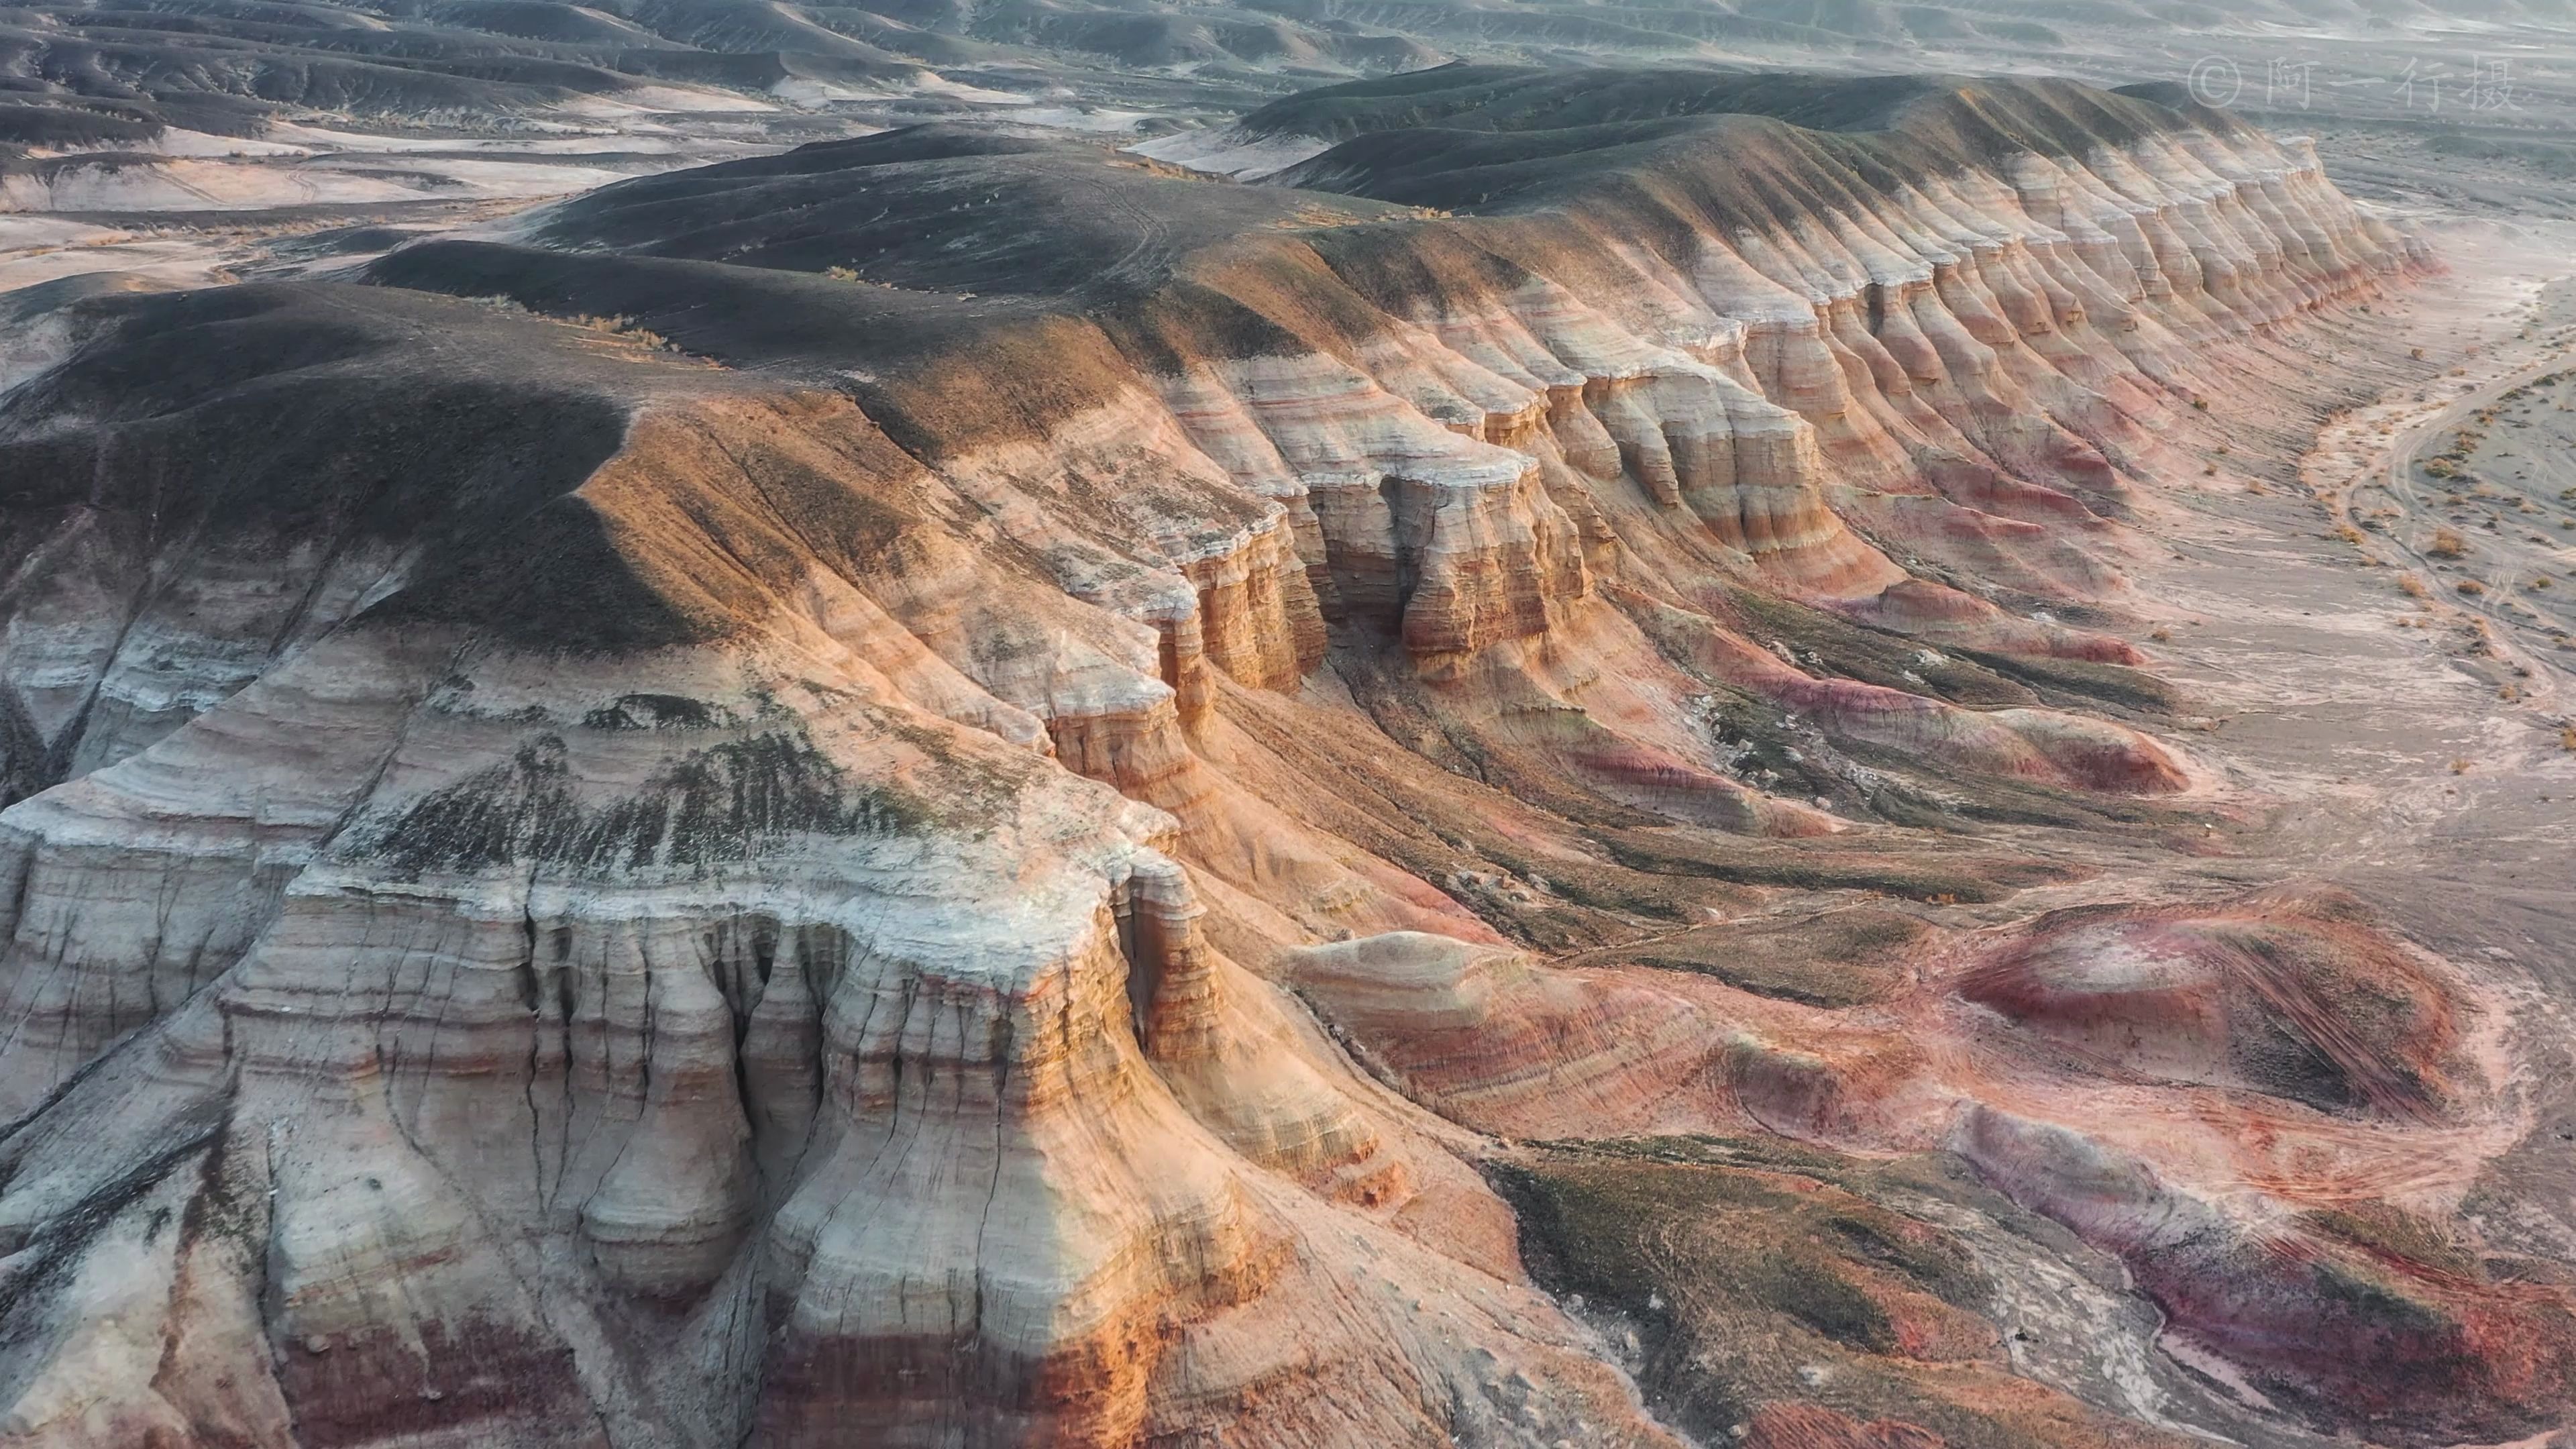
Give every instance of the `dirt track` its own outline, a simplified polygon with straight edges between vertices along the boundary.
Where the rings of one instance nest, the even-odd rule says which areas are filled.
[[[2560,277],[2535,290],[2528,333],[2469,360],[2468,381],[2456,384],[2447,378],[2420,399],[2396,399],[2339,421],[2327,430],[2303,467],[2324,498],[2336,524],[2376,535],[2360,546],[2378,562],[2413,569],[2429,583],[2448,573],[2475,580],[2485,592],[2463,593],[2455,577],[2438,586],[2428,611],[2437,617],[2457,612],[2503,626],[2493,639],[2500,655],[2527,673],[2516,675],[2516,689],[2536,706],[2547,707],[2562,698],[2562,680],[2572,664],[2569,655],[2527,622],[2528,609],[2510,605],[2518,581],[2561,562],[2562,549],[2503,546],[2484,547],[2475,565],[2464,569],[2415,541],[2431,538],[2441,521],[2417,484],[2418,466],[2428,448],[2520,388],[2566,369],[2571,342],[2569,279]]]
[[[2568,1014],[2576,1009],[2576,752],[2562,747],[2576,657],[2503,606],[2508,582],[2533,570],[2530,557],[2481,539],[2466,564],[2439,575],[2417,543],[2441,521],[2413,482],[2415,459],[2449,430],[2532,377],[2567,367],[2568,318],[2539,311],[2546,287],[2571,272],[2564,238],[2498,235],[2474,226],[2435,236],[2455,270],[2386,312],[2438,373],[2330,421],[2299,465],[2309,497],[2213,494],[2192,504],[2201,525],[2175,540],[2175,560],[2141,578],[2142,587],[2195,613],[2162,650],[2167,667],[2225,716],[2218,747],[2244,800],[2265,812],[2274,829],[2249,838],[2246,858],[2206,860],[2180,873],[2213,882],[2292,872],[2342,884],[2382,908],[2414,938],[2523,997],[2519,1034],[2538,1065],[2523,1081],[2533,1131],[2467,1195],[2493,1243],[2576,1248],[2576,1085],[2569,1084]],[[2347,533],[2370,507],[2400,509],[2378,529]],[[2488,592],[2464,596],[2452,583],[2474,568]],[[2420,600],[2399,587],[2410,571],[2431,585]]]

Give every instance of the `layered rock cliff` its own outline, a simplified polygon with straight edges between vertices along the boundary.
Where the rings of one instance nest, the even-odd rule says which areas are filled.
[[[2510,1125],[2492,1052],[2501,1007],[2334,904],[2298,897],[2035,926],[2002,944],[1907,939],[1879,987],[1790,990],[1744,976],[1782,953],[1719,931],[1681,972],[1637,956],[1795,886],[1991,901],[2072,866],[1919,827],[2005,820],[2150,838],[2205,821],[2206,772],[2158,730],[2172,699],[2098,623],[2122,607],[2121,556],[2213,399],[2303,395],[2275,331],[2329,327],[2427,258],[2338,196],[2308,153],[2223,118],[2065,84],[1841,84],[1594,73],[1581,125],[1541,124],[1559,79],[1451,70],[1324,94],[1344,141],[1255,186],[1047,138],[931,126],[620,185],[539,215],[516,240],[415,244],[355,280],[80,299],[60,316],[77,347],[0,404],[8,536],[0,1162],[6,1434],[24,1444],[824,1444],[1181,1443],[1674,1444],[1608,1340],[1529,1284],[1514,1213],[1479,1174],[1504,1138],[1761,1131],[1839,1150],[1946,1152],[2130,1269],[2201,1351],[2260,1379],[2274,1414],[2409,1439],[2530,1433],[2564,1403],[2576,1342],[2564,1303],[2303,1227],[2300,1154],[2444,1160],[2388,1212],[2445,1213]]]

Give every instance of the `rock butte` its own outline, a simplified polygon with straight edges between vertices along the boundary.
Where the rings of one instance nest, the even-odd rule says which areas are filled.
[[[2408,1237],[2510,1141],[2496,1000],[2317,891],[2067,912],[1984,934],[1895,920],[1894,966],[1856,952],[1800,987],[1743,978],[1790,955],[1714,924],[1795,885],[1991,901],[2071,868],[1925,825],[2014,818],[2145,837],[2206,830],[2216,796],[2121,641],[2122,558],[2195,437],[2319,395],[2280,331],[2365,328],[2351,309],[2432,262],[2337,194],[2310,154],[2211,112],[2057,82],[1827,82],[1448,70],[1329,91],[1340,141],[1249,187],[1042,135],[930,126],[624,183],[542,212],[512,240],[410,245],[351,282],[58,292],[53,364],[0,403],[7,557],[0,1075],[0,1440],[21,1445],[1679,1444],[1596,1331],[1530,1285],[1523,1224],[1483,1172],[1519,1139],[1770,1133],[1858,1161],[1938,1151],[2104,1255],[2279,1421],[2409,1443],[2510,1440],[2556,1422],[2576,1361],[2565,1291],[2490,1277]],[[1906,1382],[2022,1443],[2183,1442],[2012,1371],[1991,1329],[1864,1264]],[[1761,1446],[1942,1443],[1920,1423],[1779,1398],[1743,1422]],[[1510,105],[1568,87],[1615,101],[1576,127]],[[1844,1191],[1762,1169],[1780,1203]]]

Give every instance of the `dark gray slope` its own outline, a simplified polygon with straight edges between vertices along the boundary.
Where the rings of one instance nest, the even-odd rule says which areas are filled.
[[[1925,76],[1831,77],[1808,74],[1721,75],[1694,69],[1547,71],[1515,67],[1457,65],[1319,90],[1264,107],[1240,123],[1246,134],[1342,138],[1340,144],[1269,179],[1276,183],[1446,209],[1488,210],[1597,194],[1620,177],[1646,173],[1696,189],[1713,211],[1755,221],[1832,211],[1852,187],[1877,188],[2018,153],[2075,154],[2182,127],[2233,130],[2234,120],[2177,95],[2170,104],[2063,81]]]

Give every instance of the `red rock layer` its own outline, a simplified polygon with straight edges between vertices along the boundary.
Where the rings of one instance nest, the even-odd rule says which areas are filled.
[[[2050,1092],[2130,1093],[2104,1076],[2018,1074],[2011,1052],[2091,1042],[2040,951],[2029,986],[1910,996],[1895,1026],[1632,970],[1547,969],[1382,842],[1433,811],[1519,845],[1567,881],[1600,864],[1575,828],[1817,838],[1847,823],[1739,775],[1708,708],[1725,691],[1846,742],[2076,796],[2182,790],[2188,765],[2141,732],[2038,707],[1982,711],[1817,672],[1736,625],[1743,590],[1938,638],[2113,659],[2108,643],[1911,576],[1891,548],[2014,593],[2085,598],[2113,587],[2102,511],[2156,460],[2152,436],[2231,340],[2385,283],[2408,259],[2294,152],[2185,130],[2075,160],[1987,160],[1754,230],[1660,199],[1689,244],[1650,252],[1608,210],[1256,233],[1196,249],[1123,310],[1004,326],[851,399],[392,289],[252,288],[106,317],[96,348],[10,403],[8,465],[47,499],[17,535],[1,664],[19,802],[2,818],[0,1239],[16,1443],[594,1443],[1063,1443],[1671,1444],[1589,1336],[1521,1278],[1509,1215],[1469,1167],[1478,1131],[1607,1133],[1747,1122],[1833,1144],[1960,1147],[2008,1175],[2013,1121]],[[2474,1097],[2431,984],[2411,1031],[2349,1047],[2314,979],[2209,966],[2208,1001],[2316,1045],[2381,1106],[2379,1069],[2415,1071],[2417,1115],[2355,1129],[2357,1161],[2455,1130]],[[388,409],[421,427],[368,455],[420,462],[421,480],[299,469],[206,421],[224,411],[336,439]],[[589,405],[572,440],[490,427],[537,378],[578,375]],[[2213,1079],[2181,1071],[2139,1110],[2140,1132],[2189,1119]],[[235,506],[240,459],[313,491],[273,510]],[[1281,975],[1437,1115],[1356,1070]],[[149,417],[112,416],[82,389],[149,374]],[[2155,1170],[2242,1161],[2205,1129]],[[2315,1107],[2280,1104],[2267,1141],[2305,1144]],[[223,380],[150,361],[236,347]],[[475,384],[425,399],[404,366]]]

